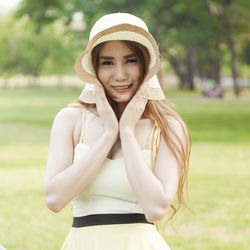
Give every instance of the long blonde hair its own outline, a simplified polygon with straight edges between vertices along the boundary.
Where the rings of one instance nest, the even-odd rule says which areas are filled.
[[[176,213],[181,207],[188,208],[187,204],[185,200],[185,196],[184,192],[185,190],[187,195],[188,185],[188,174],[189,162],[191,143],[191,136],[188,128],[185,123],[182,119],[169,105],[166,100],[148,100],[143,116],[147,118],[153,117],[159,126],[163,137],[165,141],[171,152],[175,158],[178,165],[179,174],[179,178],[177,194],[177,205],[171,204],[173,212],[169,217],[167,221],[171,220]],[[128,41],[124,41],[128,47],[134,51],[139,63],[141,71],[140,83],[141,85],[148,69],[149,62],[150,58],[147,48],[140,44],[135,42]],[[95,47],[92,52],[92,61],[94,69],[97,76],[98,63],[98,59],[99,55],[104,43],[102,43]],[[183,138],[180,138],[176,132],[175,127],[171,121],[174,119],[177,123],[178,122],[182,129],[183,134]],[[91,109],[95,107],[95,104],[89,104],[85,103],[80,100],[76,100],[75,103],[77,103]],[[108,99],[116,114],[116,103],[109,98]]]
[[[187,126],[180,116],[173,110],[165,100],[149,100],[146,107],[148,111],[154,118],[158,124],[161,130],[161,133],[165,141],[171,152],[175,158],[178,165],[179,175],[178,187],[177,194],[177,205],[171,204],[171,206],[173,213],[169,216],[168,220],[171,220],[176,213],[182,205],[185,208],[189,209],[185,200],[185,196],[187,195],[188,187],[188,174],[190,154],[192,140],[191,139],[191,135]],[[180,138],[176,132],[175,127],[171,121],[173,119],[178,122],[182,129],[183,138]]]

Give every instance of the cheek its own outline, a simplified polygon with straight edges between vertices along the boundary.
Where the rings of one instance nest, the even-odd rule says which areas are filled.
[[[109,76],[108,72],[102,69],[98,69],[97,74],[97,76],[101,83],[105,85],[105,84],[108,80]]]
[[[140,67],[138,66],[134,66],[136,67],[131,68],[130,75],[134,78],[132,79],[139,80],[140,76]]]

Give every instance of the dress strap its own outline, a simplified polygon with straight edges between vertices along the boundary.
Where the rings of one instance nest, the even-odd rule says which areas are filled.
[[[80,139],[80,143],[83,143],[83,138],[84,128],[84,124],[85,118],[86,108],[83,108],[82,118],[81,129]]]
[[[151,160],[152,170],[154,171],[156,161],[157,153],[159,148],[160,142],[161,131],[160,127],[155,118],[151,115],[150,116],[153,121],[154,119],[154,126],[151,132],[149,142],[149,147],[151,151]]]

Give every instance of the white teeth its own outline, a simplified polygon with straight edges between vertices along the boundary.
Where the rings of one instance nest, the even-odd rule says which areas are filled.
[[[112,88],[120,90],[118,89],[128,89],[130,87],[128,86],[112,86]]]

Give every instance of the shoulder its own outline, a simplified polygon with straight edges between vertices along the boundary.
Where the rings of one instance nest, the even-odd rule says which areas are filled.
[[[83,110],[83,108],[66,107],[62,109],[56,114],[55,119],[61,119],[66,120],[71,119],[75,119],[79,117],[79,114],[82,114]]]
[[[55,116],[51,131],[51,140],[57,141],[62,139],[63,141],[68,143],[73,142],[75,143],[77,141],[76,134],[80,129],[79,129],[81,122],[83,109],[81,108],[77,108],[68,107],[61,109]]]
[[[168,120],[170,127],[171,125],[172,130],[173,128],[177,134],[182,134],[184,132],[185,124],[181,119],[177,119],[177,118],[172,117]]]
[[[184,121],[179,117],[171,117],[168,122],[169,126],[169,127],[167,130],[167,135],[169,139],[170,144],[175,145],[175,147],[181,148],[189,143],[190,139],[190,134],[188,129]],[[162,134],[162,139],[166,140],[163,135]]]
[[[80,119],[81,119],[82,111],[83,113],[83,108],[66,107],[62,109],[56,114],[54,121],[54,127],[55,125],[68,126],[74,126],[76,122]]]

